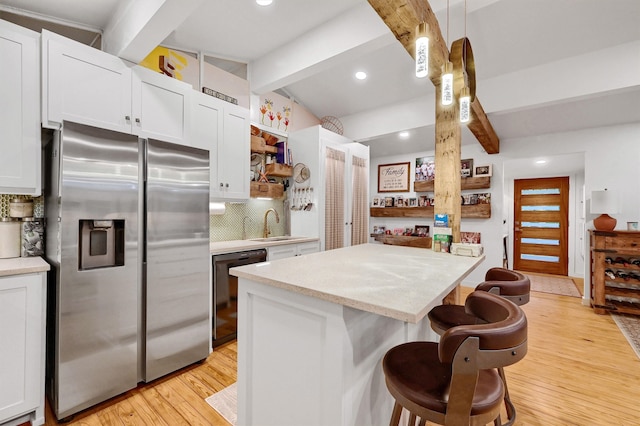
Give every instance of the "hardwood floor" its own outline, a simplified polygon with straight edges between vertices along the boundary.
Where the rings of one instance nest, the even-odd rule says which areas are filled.
[[[640,419],[640,361],[609,315],[597,315],[589,308],[581,305],[580,298],[533,292],[530,303],[523,306],[529,322],[529,347],[527,356],[519,363],[506,368],[511,397],[518,410],[517,425],[557,426],[612,425],[638,426]],[[68,425],[229,425],[203,400],[209,395],[224,388],[236,380],[237,345],[235,341],[215,350],[204,363],[192,366],[170,376],[139,387],[76,416]],[[51,413],[47,412],[46,425],[57,425]],[[462,298],[472,290],[462,287]]]

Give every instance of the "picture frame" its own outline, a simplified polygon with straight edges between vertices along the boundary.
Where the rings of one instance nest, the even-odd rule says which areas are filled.
[[[395,201],[394,197],[384,197],[384,207],[394,207],[395,203]]]
[[[473,176],[476,177],[491,177],[492,175],[492,165],[490,164],[488,165],[481,165],[475,166]]]
[[[465,178],[474,176],[473,175],[473,170],[474,172],[473,165],[473,159],[464,159],[462,160],[461,161],[461,177]]]
[[[435,157],[416,157],[415,176],[415,181],[433,181],[435,178]]]
[[[460,242],[462,243],[473,244],[480,244],[481,242],[481,233],[479,232],[465,232],[461,231],[460,234]]]
[[[383,164],[378,166],[378,192],[409,192],[410,188],[410,178],[409,174],[410,170],[410,162],[399,163]]]
[[[415,234],[419,236],[428,236],[430,227],[427,225],[415,225],[414,230],[414,234]]]
[[[409,198],[408,201],[408,207],[417,207],[418,204],[417,199],[418,198]]]
[[[381,199],[378,197],[374,197],[372,200],[371,207],[384,207],[384,201],[383,199],[381,203]]]

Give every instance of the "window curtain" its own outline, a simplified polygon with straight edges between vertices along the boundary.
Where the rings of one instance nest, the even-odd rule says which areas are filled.
[[[352,159],[352,191],[353,195],[352,214],[351,245],[365,244],[368,240],[368,219],[369,215],[368,206],[367,160],[354,156]]]
[[[325,173],[326,177],[325,184],[325,250],[340,248],[344,246],[344,211],[345,153],[328,147],[326,149]]]

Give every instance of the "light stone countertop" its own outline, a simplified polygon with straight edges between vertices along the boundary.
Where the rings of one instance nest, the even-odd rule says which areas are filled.
[[[266,248],[272,246],[319,241],[319,238],[315,237],[300,237],[292,236],[284,237],[272,237],[262,241],[257,241],[257,239],[235,240],[216,242],[210,243],[210,254],[222,254],[255,249]]]
[[[483,261],[485,257],[466,257],[434,252],[429,249],[377,244],[364,244],[344,248],[238,267],[230,269],[230,274],[235,276],[361,310],[411,323],[417,323],[452,290],[474,269]]]
[[[0,276],[7,276],[43,272],[50,270],[50,265],[45,260],[40,257],[18,257],[16,258],[0,259]]]

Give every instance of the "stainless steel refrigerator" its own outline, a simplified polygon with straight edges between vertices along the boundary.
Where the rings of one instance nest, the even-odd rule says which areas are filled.
[[[50,180],[46,186],[46,257],[52,265],[49,282],[47,353],[47,393],[56,417],[61,419],[135,387],[142,381],[150,381],[207,357],[210,339],[209,218],[209,151],[152,140],[69,122],[65,122],[46,149]]]

